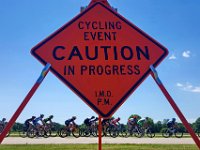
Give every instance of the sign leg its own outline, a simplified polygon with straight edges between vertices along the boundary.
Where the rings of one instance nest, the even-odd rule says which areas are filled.
[[[36,91],[39,86],[40,85],[47,74],[49,70],[51,65],[49,64],[47,64],[44,68],[40,76],[34,85],[25,98],[14,114],[6,126],[3,131],[0,135],[0,144],[1,144],[6,135],[12,127],[15,122],[16,121],[18,117],[21,113],[33,95]]]
[[[101,137],[102,133],[102,120],[101,116],[99,116],[99,120],[98,133],[99,134],[98,139],[98,150],[102,150],[102,135]]]
[[[190,134],[193,139],[200,150],[200,143],[199,138],[198,138],[193,130],[184,116],[179,108],[176,104],[175,102],[166,89],[159,78],[157,73],[154,67],[153,66],[149,67],[151,68],[152,72],[151,74],[153,78],[154,79],[161,90],[162,92],[165,96],[170,104],[173,108],[176,113],[186,128],[187,130]]]

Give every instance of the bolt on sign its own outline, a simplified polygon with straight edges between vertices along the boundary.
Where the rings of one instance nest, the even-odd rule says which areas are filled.
[[[99,2],[97,2],[90,6],[84,11],[63,26],[37,45],[31,50],[32,54],[44,65],[50,62],[51,66],[51,71],[72,90],[97,113],[103,117],[110,117],[124,102],[130,95],[144,80],[151,73],[150,65],[156,66],[168,55],[168,50],[152,38],[112,9]]]

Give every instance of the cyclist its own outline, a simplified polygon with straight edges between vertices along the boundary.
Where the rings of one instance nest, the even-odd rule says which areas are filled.
[[[91,126],[92,120],[95,120],[95,117],[93,115],[91,118],[87,118],[84,120],[84,124],[87,126]]]
[[[6,118],[2,118],[1,122],[0,120],[0,125],[4,127],[3,128],[5,127],[6,123]]]
[[[167,122],[167,126],[169,129],[173,129],[174,128],[176,123],[176,120],[177,119],[173,118]]]
[[[107,127],[110,125],[111,121],[112,119],[113,121],[113,117],[111,118],[109,118],[103,119],[102,124],[103,131],[106,132]]]
[[[120,117],[119,117],[116,119],[111,120],[111,125],[114,125],[116,127],[118,123],[119,126]]]
[[[102,126],[108,126],[110,124],[110,120],[112,119],[108,118],[107,119],[103,119],[102,122]]]
[[[41,115],[33,120],[33,125],[38,129],[43,126],[41,125],[44,125],[44,120],[43,122],[44,115],[42,113]],[[38,123],[41,122],[43,124]]]
[[[127,123],[129,131],[130,131],[135,127],[137,126],[138,118],[139,117],[135,115],[133,116],[132,116],[129,118]]]
[[[76,125],[76,123],[74,121],[76,120],[76,116],[73,116],[73,117],[65,121],[65,124],[68,129],[70,129],[72,125]]]
[[[148,122],[149,118],[147,117],[143,118],[142,118],[137,121],[137,123],[140,127],[144,127],[144,129],[148,127]]]
[[[25,131],[26,131],[32,126],[33,120],[37,117],[33,116],[31,118],[26,120],[24,124],[25,126]],[[31,124],[31,122],[32,122],[32,123]]]
[[[84,120],[84,124],[87,126],[89,126],[94,125],[92,124],[98,120],[98,117],[95,118],[95,116],[90,117],[92,118],[87,118]]]
[[[52,115],[49,116],[49,117],[43,120],[46,125],[49,121],[50,126],[51,125],[53,124],[52,120],[54,116]]]

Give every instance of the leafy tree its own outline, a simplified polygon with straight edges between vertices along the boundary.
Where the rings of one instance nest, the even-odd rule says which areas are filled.
[[[158,121],[158,122],[154,124],[154,131],[157,133],[161,132],[162,126],[162,125],[161,121]]]
[[[163,119],[162,126],[162,128],[167,128],[167,122],[170,120],[168,119]]]
[[[11,130],[11,131],[16,132],[23,128],[23,124],[18,122],[16,122],[13,126]]]
[[[196,130],[200,131],[200,116],[195,122],[195,126]]]
[[[149,126],[154,127],[154,122],[152,118],[148,117],[148,122],[147,120],[148,125],[151,125]]]
[[[191,124],[192,129],[195,131],[197,131],[196,127],[196,123],[195,122]]]
[[[54,122],[53,121],[53,126],[54,126],[53,130],[58,131],[65,126],[58,123]]]
[[[181,132],[185,133],[186,131],[186,130],[185,126],[181,123],[177,123],[180,133]]]

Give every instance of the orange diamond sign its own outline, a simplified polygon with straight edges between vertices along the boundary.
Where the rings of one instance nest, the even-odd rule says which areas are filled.
[[[168,50],[137,27],[116,12],[99,2],[89,7],[83,12],[67,23],[51,35],[34,47],[31,51],[34,56],[43,64],[50,63],[51,65],[51,71],[96,112],[103,117],[109,117],[119,108],[130,95],[144,80],[150,73],[150,65],[156,66],[168,55]]]

